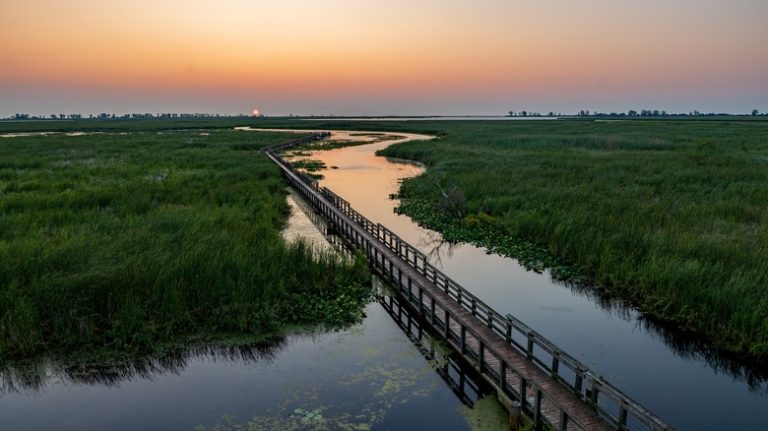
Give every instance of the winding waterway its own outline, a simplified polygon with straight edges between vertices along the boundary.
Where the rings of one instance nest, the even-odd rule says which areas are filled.
[[[479,381],[427,334],[399,319],[401,315],[388,309],[385,300],[368,304],[363,322],[341,331],[300,333],[248,345],[192,347],[135,363],[85,369],[51,361],[35,364],[33,368],[4,370],[0,378],[0,430],[156,429],[229,428],[244,424],[253,429],[314,428],[468,430],[473,419],[499,410]],[[430,137],[400,133],[392,134],[334,131],[331,140],[371,141],[367,144],[312,153],[311,158],[325,162],[321,183],[346,199],[362,214],[383,224],[428,255],[432,263],[502,313],[512,313],[680,430],[768,429],[768,371],[744,365],[703,347],[696,339],[653,323],[619,301],[606,300],[589,289],[553,281],[549,274],[526,271],[515,260],[487,254],[483,249],[465,244],[446,244],[438,233],[423,228],[393,210],[399,204],[388,196],[398,191],[400,179],[424,173],[421,165],[374,156],[376,151],[396,142]],[[291,195],[292,216],[285,234],[289,241],[301,236],[324,248],[324,239],[304,212],[311,213],[297,196]]]
[[[375,152],[397,142],[430,137],[398,133],[399,140],[383,140],[369,144],[314,152],[308,158],[322,161],[328,168],[315,172],[323,176],[321,183],[351,203],[356,210],[372,220],[381,223],[429,256],[431,262],[498,311],[512,314],[568,352],[678,429],[685,430],[768,429],[768,370],[744,364],[706,348],[695,338],[655,323],[619,301],[602,298],[590,289],[554,281],[550,274],[527,271],[513,259],[487,254],[485,250],[468,244],[447,244],[437,232],[420,227],[409,218],[393,212],[398,203],[388,197],[398,191],[400,180],[423,173],[423,168],[417,165],[376,156]],[[347,140],[364,132],[333,132],[330,140]]]
[[[420,324],[397,306],[396,299],[374,278],[375,300],[366,306],[363,321],[338,331],[306,330],[257,342],[232,341],[180,348],[159,356],[112,364],[83,364],[47,358],[41,361],[0,370],[0,430],[218,430],[325,429],[370,430],[419,430],[435,428],[452,431],[470,430],[482,423],[484,429],[502,429],[507,415],[483,381],[452,352],[420,328]],[[301,239],[326,250],[332,249],[323,233],[323,220],[294,192],[287,197],[292,212],[283,235],[287,241]]]

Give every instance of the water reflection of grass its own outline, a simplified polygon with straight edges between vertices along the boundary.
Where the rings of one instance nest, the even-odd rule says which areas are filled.
[[[432,373],[428,365],[415,371],[412,367],[395,362],[377,363],[367,366],[362,372],[346,374],[339,383],[340,386],[349,386],[360,398],[357,403],[353,402],[349,406],[345,403],[332,405],[324,403],[319,395],[319,388],[305,385],[298,385],[292,393],[277,406],[267,412],[240,423],[230,416],[226,416],[210,426],[196,427],[198,431],[209,430],[213,431],[278,429],[293,430],[355,430],[359,431],[372,429],[383,421],[388,413],[394,406],[407,403],[415,399],[430,396],[437,386],[435,379],[426,379]]]
[[[282,429],[297,430],[369,430],[386,425],[400,406],[433,397],[445,385],[436,372],[447,364],[451,351],[442,343],[425,334],[419,339],[409,339],[399,335],[392,335],[382,342],[362,347],[352,340],[369,337],[364,324],[348,329],[338,336],[325,340],[325,345],[333,345],[331,352],[323,352],[324,357],[356,357],[356,365],[330,381],[319,379],[313,382],[293,381],[283,385],[279,401],[265,412],[246,420],[225,416],[211,425],[197,427],[198,431],[209,430],[223,431],[230,430]],[[461,407],[458,412],[466,418],[466,423],[459,421],[451,429],[506,430],[506,412],[494,397],[483,397],[471,407]],[[351,398],[345,395],[340,398],[333,397],[336,392],[344,394],[357,394]],[[378,292],[387,291],[383,286],[377,286]]]
[[[62,383],[68,385],[96,385],[112,386],[136,379],[150,379],[168,373],[180,374],[194,360],[202,357],[210,359],[250,364],[271,361],[286,344],[286,335],[291,334],[312,335],[310,328],[285,328],[280,334],[270,335],[264,334],[258,338],[241,334],[216,334],[214,339],[207,340],[194,337],[156,343],[152,354],[140,355],[106,349],[99,349],[87,352],[81,351],[64,355],[52,355],[19,361],[15,361],[13,365],[0,368],[0,395],[18,392],[37,393],[43,391],[51,385]]]
[[[290,389],[282,400],[262,415],[255,416],[245,421],[238,421],[230,416],[225,416],[210,426],[198,426],[196,430],[210,430],[214,431],[279,429],[292,430],[368,430],[373,428],[384,420],[387,414],[394,406],[431,395],[439,382],[428,378],[433,373],[427,364],[415,370],[412,366],[396,361],[383,361],[381,357],[366,356],[362,362],[372,362],[360,372],[353,372],[343,375],[338,382],[339,387],[347,387],[359,395],[359,399],[346,399],[329,405],[319,393],[327,393],[329,388],[316,385],[308,385],[304,382],[288,385]]]

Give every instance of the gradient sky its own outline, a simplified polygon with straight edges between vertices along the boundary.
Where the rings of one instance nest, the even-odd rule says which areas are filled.
[[[406,115],[417,114],[504,114],[508,109],[571,112],[586,109],[603,111],[652,108],[674,111],[768,111],[768,0],[759,0],[329,0],[189,0],[121,1],[2,0],[0,7],[0,117],[19,112],[38,114],[62,113],[191,112],[241,113],[257,107],[268,114]]]

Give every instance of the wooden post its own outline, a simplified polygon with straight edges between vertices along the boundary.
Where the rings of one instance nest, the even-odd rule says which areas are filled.
[[[541,430],[543,425],[541,410],[542,398],[542,394],[541,390],[537,387],[536,391],[534,409],[534,426],[536,430]]]
[[[628,410],[627,412],[626,403],[623,399],[620,405],[619,419],[619,423],[620,429],[625,429],[627,424]]]
[[[559,372],[559,351],[555,350],[552,354],[552,364],[551,369],[552,367],[551,375],[554,376],[558,376]]]
[[[517,431],[522,427],[523,423],[521,403],[514,401],[510,404],[509,413],[509,429],[513,431]]]
[[[430,308],[431,320],[433,324],[435,323],[436,315],[435,310],[436,306],[435,299],[434,297],[431,297],[431,303]]]
[[[575,389],[579,396],[579,398],[582,398],[581,390],[583,385],[583,379],[580,371],[576,371],[575,383],[574,384]]]
[[[533,356],[533,351],[534,345],[533,334],[529,332],[527,336],[527,352],[526,352],[529,359],[534,357]]]
[[[418,292],[419,310],[419,314],[423,315],[424,313],[423,293],[423,290],[420,286]]]
[[[407,318],[407,333],[408,335],[412,335],[411,328],[412,324],[412,320],[413,320],[409,313],[408,315],[407,313],[408,320]]]
[[[588,396],[589,400],[593,402],[596,406],[598,403],[598,399],[599,391],[596,383],[593,378],[591,381],[591,389],[589,392]]]
[[[386,277],[386,257],[384,253],[382,251],[381,256],[381,267],[382,271],[385,275]],[[378,249],[377,250],[378,252]]]
[[[446,340],[450,345],[450,327],[449,320],[450,316],[448,310],[446,309],[443,311],[445,312],[445,316],[444,320],[445,324],[445,336]]]
[[[480,375],[481,374],[483,373],[484,358],[485,348],[484,344],[481,339],[477,341],[479,341],[479,361],[478,359]]]
[[[499,386],[502,393],[502,394],[506,394],[505,390],[506,382],[506,376],[507,370],[506,363],[503,358],[504,357],[499,356],[500,361]]]

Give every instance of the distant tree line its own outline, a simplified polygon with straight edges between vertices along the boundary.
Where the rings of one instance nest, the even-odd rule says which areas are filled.
[[[551,111],[545,114],[539,113],[541,112],[527,111],[523,110],[518,112],[513,111],[509,111],[508,116],[511,117],[551,117],[564,116],[560,113],[555,113]]]
[[[3,119],[18,120],[61,120],[68,119],[72,120],[85,118],[94,119],[157,119],[180,118],[232,118],[249,117],[252,115],[244,114],[229,115],[225,114],[197,113],[141,113],[119,114],[102,113],[85,115],[77,113],[69,114],[34,115],[22,113],[17,113]]]
[[[665,110],[651,109],[645,109],[637,110],[631,109],[626,112],[604,112],[585,110],[581,110],[574,114],[565,114],[550,112],[544,114],[532,111],[509,111],[507,116],[512,117],[611,117],[682,117],[713,116],[723,116],[742,115],[744,114],[720,113],[711,112],[705,113],[696,110],[686,113],[669,113]],[[751,110],[751,116],[768,116],[768,113],[760,113],[757,109]]]

